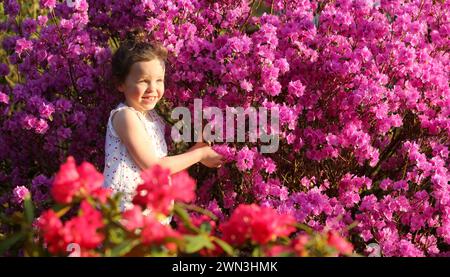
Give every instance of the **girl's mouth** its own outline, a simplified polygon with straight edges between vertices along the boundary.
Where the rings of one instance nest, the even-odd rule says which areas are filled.
[[[143,96],[142,99],[150,101],[154,101],[158,98],[155,96]]]

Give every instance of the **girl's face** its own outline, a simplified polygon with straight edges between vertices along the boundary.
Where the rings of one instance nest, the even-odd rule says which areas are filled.
[[[164,93],[164,78],[165,70],[164,63],[158,59],[154,59],[149,61],[136,62],[131,66],[130,71],[125,80],[122,84],[118,86],[118,90],[124,94],[126,101],[125,101],[128,106],[132,107],[138,111],[143,112],[154,109],[155,106],[162,97]]]

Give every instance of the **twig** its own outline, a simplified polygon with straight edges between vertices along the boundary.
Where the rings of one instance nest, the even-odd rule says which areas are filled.
[[[73,74],[73,69],[72,64],[68,61],[70,60],[66,59],[67,62],[69,67],[69,76],[71,80],[72,85],[78,96],[79,94],[79,92],[74,79]],[[51,12],[52,18],[58,31],[58,36],[64,46],[65,44],[61,34],[58,24],[56,22],[56,14],[55,16],[53,9]]]
[[[252,15],[255,3],[258,2],[258,6],[257,4],[256,9],[258,9],[261,3],[261,1],[256,1],[256,0],[252,2],[250,10],[241,28],[240,29],[241,33],[243,31],[247,24],[249,19],[251,16]]]

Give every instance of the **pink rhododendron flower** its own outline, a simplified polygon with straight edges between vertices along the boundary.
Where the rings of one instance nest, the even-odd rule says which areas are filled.
[[[55,8],[56,4],[56,0],[40,0],[40,3],[42,7],[51,9]],[[75,0],[74,1],[75,3]]]
[[[155,244],[163,244],[167,238],[174,238],[179,237],[179,233],[174,230],[169,226],[163,224],[151,215],[144,218],[144,223],[143,228],[141,233],[141,237],[142,243],[146,245]]]
[[[102,214],[91,206],[87,201],[83,201],[80,206],[80,215],[72,218],[63,224],[61,221],[53,210],[46,210],[37,220],[37,225],[43,237],[49,251],[53,254],[66,253],[67,247],[70,243],[75,243],[79,245],[82,250],[87,250],[96,248],[104,239],[104,234],[98,231],[104,226]]]
[[[189,202],[193,200],[195,196],[195,181],[185,172],[180,172],[171,176],[169,170],[161,167],[160,165],[155,165],[141,172],[141,176],[143,180],[143,183],[139,185],[136,190],[136,194],[133,199],[133,204],[148,208],[153,211],[168,214],[173,204],[173,201],[179,200],[180,201]]]
[[[99,245],[103,241],[104,237],[103,233],[98,231],[104,226],[102,214],[91,206],[88,202],[84,200],[81,204],[80,209],[81,215],[77,216],[64,223],[64,233],[65,241],[72,243],[77,243],[81,248],[86,249],[93,249]]]
[[[126,228],[130,231],[133,231],[139,228],[142,228],[144,224],[144,217],[142,213],[142,210],[140,206],[135,205],[132,209],[126,210],[123,214],[123,223]]]
[[[8,95],[7,95],[2,92],[0,92],[0,103],[8,104],[9,103],[9,99]]]
[[[23,38],[16,40],[16,45],[15,50],[16,52],[19,56],[26,51],[31,50],[33,45],[34,44],[30,41],[24,38]]]
[[[63,204],[67,204],[73,201],[74,196],[86,196],[91,195],[98,198],[103,202],[105,202],[107,197],[110,193],[109,189],[102,188],[104,178],[102,174],[98,172],[92,164],[84,162],[79,166],[76,165],[75,160],[71,155],[65,163],[61,165],[60,169],[55,177],[51,191],[52,195],[56,202]]]
[[[14,203],[15,201],[18,205],[19,204],[23,203],[24,200],[27,195],[29,196],[30,194],[29,190],[24,186],[16,186],[18,187],[14,188],[13,193]]]
[[[40,231],[43,235],[44,240],[50,253],[55,254],[59,252],[66,251],[67,242],[65,241],[63,224],[56,214],[53,210],[49,210],[42,213],[41,216],[37,220],[37,225]]]
[[[281,215],[271,208],[262,208],[256,205],[242,205],[238,206],[227,222],[223,223],[219,227],[223,234],[224,239],[229,242],[236,245],[241,245],[248,239],[260,244],[265,244],[281,236],[287,236],[295,230],[291,225],[295,222],[292,216],[286,215]]]

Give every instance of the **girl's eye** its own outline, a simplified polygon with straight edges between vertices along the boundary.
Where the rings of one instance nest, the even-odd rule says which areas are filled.
[[[156,80],[159,82],[163,82],[165,80],[161,79]]]

